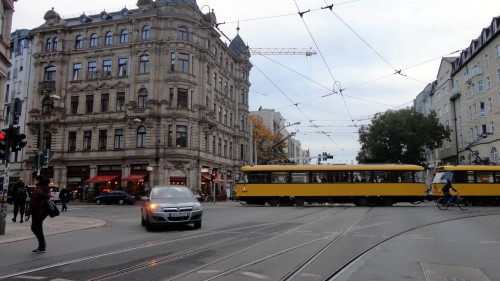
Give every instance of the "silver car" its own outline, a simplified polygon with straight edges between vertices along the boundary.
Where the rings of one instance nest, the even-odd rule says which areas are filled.
[[[141,208],[141,223],[149,231],[155,226],[163,225],[186,224],[194,224],[194,228],[200,228],[202,223],[203,210],[201,205],[190,190],[186,187],[173,185],[160,185],[152,188],[147,200],[143,204]]]

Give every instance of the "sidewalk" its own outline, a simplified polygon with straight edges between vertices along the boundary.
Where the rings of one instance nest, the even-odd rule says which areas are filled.
[[[44,221],[44,235],[47,236],[62,233],[75,231],[83,229],[102,227],[107,223],[103,220],[93,218],[79,217],[74,217],[66,216],[66,212],[61,212],[61,214],[54,218],[47,217]],[[35,237],[31,230],[31,220],[28,221],[21,224],[19,221],[19,215],[17,222],[12,222],[13,215],[11,212],[7,214],[5,235],[0,235],[0,245],[6,243],[29,239],[35,239]]]

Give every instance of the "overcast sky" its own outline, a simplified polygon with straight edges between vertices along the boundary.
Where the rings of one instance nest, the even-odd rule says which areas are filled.
[[[297,126],[290,127],[288,131],[299,130],[295,138],[300,140],[303,149],[310,149],[312,155],[326,152],[334,156],[330,163],[354,163],[359,147],[357,130],[361,125],[370,123],[374,113],[411,106],[414,99],[427,84],[435,80],[442,56],[457,56],[456,51],[464,49],[489,25],[494,17],[500,15],[500,0],[359,0],[355,1],[294,0],[197,0],[198,5],[204,13],[214,9],[220,29],[230,40],[236,36],[238,23],[240,28],[239,34],[250,48],[311,48],[318,53],[312,56],[298,55],[255,55],[250,59],[254,66],[251,72],[250,110],[257,110],[260,106],[281,112],[289,123],[302,122]],[[117,11],[124,7],[135,9],[137,0],[100,0],[72,1],[64,0],[20,0],[15,3],[13,29],[32,28],[42,25],[45,12],[53,7],[63,17],[76,17],[82,14],[99,14],[102,10]],[[230,42],[222,35],[223,41]]]

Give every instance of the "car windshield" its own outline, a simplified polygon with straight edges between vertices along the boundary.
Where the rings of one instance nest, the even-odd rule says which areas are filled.
[[[151,197],[153,199],[166,199],[171,198],[188,197],[192,197],[192,195],[190,191],[183,187],[159,187],[161,188],[156,188],[152,190]]]

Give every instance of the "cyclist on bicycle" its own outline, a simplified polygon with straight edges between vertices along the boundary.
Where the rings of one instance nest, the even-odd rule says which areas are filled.
[[[457,190],[453,188],[452,184],[450,179],[447,179],[447,183],[441,189],[444,195],[447,200],[446,201],[448,205],[450,205],[452,200],[453,200],[453,197],[450,192],[450,189],[455,190],[453,191],[458,192]]]

